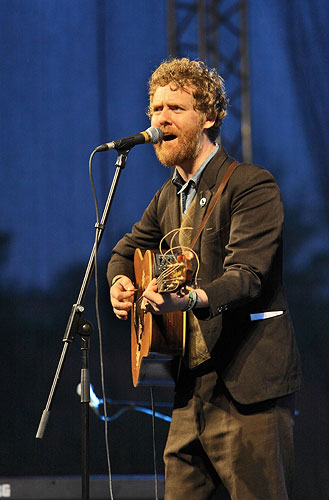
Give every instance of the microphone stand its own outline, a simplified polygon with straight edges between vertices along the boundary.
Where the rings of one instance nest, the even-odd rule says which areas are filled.
[[[82,314],[84,310],[83,303],[92,274],[94,268],[95,260],[104,231],[114,196],[122,170],[125,167],[129,150],[118,150],[118,156],[115,164],[116,168],[103,213],[100,223],[96,225],[96,236],[95,240],[76,303],[72,307],[63,339],[64,344],[57,367],[45,408],[42,414],[36,436],[37,439],[42,439],[50,416],[51,408],[52,404],[70,344],[74,341],[76,334],[79,334],[81,338],[81,353],[82,357],[81,380],[81,415],[82,437],[81,456],[82,454],[82,500],[89,500],[89,413],[90,391],[90,383],[88,359],[90,340],[90,336],[92,332],[92,326],[90,322],[82,319]],[[97,150],[94,150],[91,155],[90,162],[97,151]]]

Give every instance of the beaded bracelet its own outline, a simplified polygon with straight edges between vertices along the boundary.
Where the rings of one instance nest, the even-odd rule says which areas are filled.
[[[198,301],[198,296],[195,290],[190,290],[188,296],[188,301],[186,306],[183,310],[183,312],[186,312],[191,310],[194,308]]]

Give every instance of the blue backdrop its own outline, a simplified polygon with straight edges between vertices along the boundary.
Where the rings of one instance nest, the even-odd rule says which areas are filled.
[[[145,0],[79,0],[0,0],[0,112],[1,207],[0,234],[2,356],[1,440],[3,451],[0,467],[0,475],[79,473],[79,398],[74,394],[79,377],[79,348],[74,346],[70,360],[65,369],[44,441],[36,442],[34,436],[48,393],[61,347],[61,340],[71,306],[75,301],[93,242],[95,216],[88,174],[88,159],[92,150],[101,143],[148,128],[146,83],[152,71],[167,55],[166,2]],[[329,92],[328,35],[329,3],[325,0],[302,1],[294,0],[250,0],[249,10],[253,158],[275,175],[281,188],[286,209],[286,283],[304,368],[304,386],[298,398],[299,415],[296,420],[297,499],[325,499],[329,496],[328,365],[329,242],[328,179],[329,175],[327,166],[329,121],[325,106]],[[151,145],[132,150],[119,184],[100,252],[102,317],[105,327],[106,372],[109,396],[119,399],[146,399],[149,395],[143,390],[132,390],[129,372],[129,326],[114,321],[108,303],[108,292],[104,277],[105,265],[114,244],[140,215],[155,191],[170,173],[156,161]],[[152,473],[151,428],[148,417],[133,413],[128,413],[110,425],[114,473]],[[105,201],[114,170],[115,151],[96,155],[94,162],[94,175],[101,206]],[[92,473],[106,473],[101,422],[96,417],[92,422]],[[91,355],[92,380],[99,392],[98,346],[95,334]],[[159,461],[167,430],[167,423],[158,422]],[[91,285],[87,302],[88,315],[93,318],[93,289]],[[167,399],[171,395],[164,391],[158,398]]]

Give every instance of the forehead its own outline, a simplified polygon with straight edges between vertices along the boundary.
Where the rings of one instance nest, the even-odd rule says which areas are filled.
[[[152,104],[164,101],[167,102],[177,102],[177,101],[194,106],[193,88],[189,86],[185,86],[184,88],[175,86],[174,84],[166,84],[168,85],[158,87],[155,91],[152,100]]]

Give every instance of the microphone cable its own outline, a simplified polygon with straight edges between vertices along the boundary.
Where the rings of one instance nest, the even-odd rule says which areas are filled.
[[[92,190],[96,214],[95,235],[95,244],[94,267],[95,295],[95,306],[97,326],[99,342],[100,358],[100,371],[102,394],[103,401],[107,402],[105,387],[104,365],[103,344],[103,337],[99,309],[99,293],[98,270],[98,262],[97,255],[98,251],[99,235],[101,230],[99,216],[99,207],[92,171],[92,161],[96,150],[90,155],[89,164],[89,174]],[[109,421],[107,413],[107,405],[104,403],[104,433],[106,453],[109,487],[110,500],[114,500],[113,493],[113,489],[112,472],[109,446],[108,425]]]
[[[156,450],[156,446],[155,425],[155,407],[154,402],[153,389],[151,385],[150,390],[151,405],[152,411],[152,437],[153,451],[154,473],[154,481],[155,495],[155,499],[158,500],[158,478],[157,465]]]
[[[92,161],[97,149],[91,153],[89,161],[89,174],[95,208],[96,218],[95,229],[96,227],[95,236],[94,272],[95,292],[95,309],[99,342],[100,358],[100,364],[101,382],[104,416],[104,431],[106,451],[109,485],[110,500],[114,500],[113,493],[113,485],[108,434],[108,424],[110,420],[107,413],[107,400],[105,388],[104,363],[103,346],[103,337],[99,309],[99,293],[98,270],[98,262],[97,257],[100,232],[103,228],[100,223],[98,200],[92,173]],[[155,499],[158,500],[158,475],[157,468],[156,447],[155,424],[155,420],[156,414],[152,387],[150,387],[150,391],[152,418],[152,429],[153,451]]]

